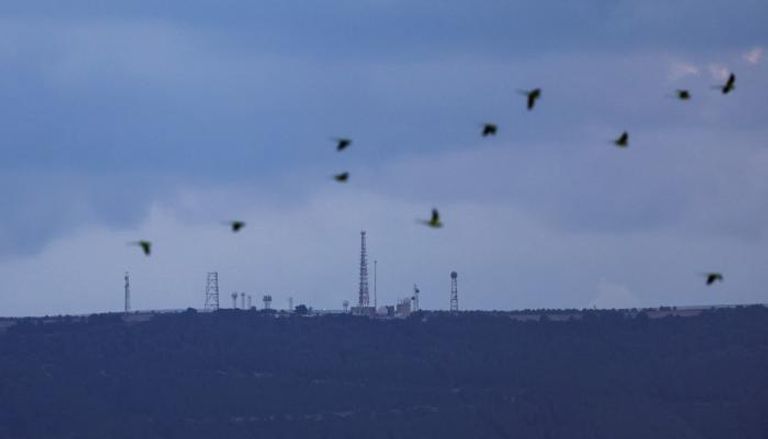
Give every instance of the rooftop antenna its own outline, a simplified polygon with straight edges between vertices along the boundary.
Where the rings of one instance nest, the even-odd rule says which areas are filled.
[[[219,295],[218,272],[208,272],[207,276],[206,291],[205,303],[204,308],[207,311],[217,311],[219,308]]]
[[[129,313],[131,309],[130,304],[130,289],[129,278],[129,274],[126,270],[124,278],[125,283],[124,286],[124,311],[125,313]]]
[[[416,284],[414,284],[414,294],[412,298],[413,310],[414,311],[418,311],[419,309],[419,295],[420,291]]]
[[[232,292],[231,295],[233,302],[233,309],[237,309],[237,301],[238,293],[236,292]]]
[[[450,312],[458,312],[459,308],[458,307],[458,298],[457,275],[457,271],[452,271],[450,275],[451,279],[451,285],[450,308]]]
[[[361,245],[360,262],[359,285],[359,298],[358,307],[365,308],[369,307],[369,296],[368,275],[367,260],[366,237],[366,232],[361,230]]]

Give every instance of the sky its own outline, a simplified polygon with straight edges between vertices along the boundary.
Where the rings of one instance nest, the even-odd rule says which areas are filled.
[[[368,231],[369,260],[378,260],[378,303],[390,305],[419,285],[423,309],[448,309],[451,271],[458,271],[460,309],[584,308],[764,303],[768,301],[768,74],[766,64],[768,4],[762,0],[652,1],[470,1],[331,0],[323,2],[219,0],[119,1],[6,1],[0,11],[0,316],[76,314],[122,310],[124,272],[130,271],[133,309],[175,309],[204,306],[206,272],[218,270],[223,306],[230,306],[229,293],[272,294],[275,308],[286,308],[289,297],[318,309],[339,309],[343,300],[357,301],[360,230]],[[438,207],[446,227],[434,230],[417,223]],[[535,110],[527,111],[520,90],[543,89]],[[737,77],[735,92],[724,96],[715,89],[733,71]],[[150,258],[126,243],[141,239],[155,243]],[[725,282],[706,288],[702,272],[722,271]],[[483,122],[497,122],[499,135],[483,139],[479,133]],[[610,142],[626,129],[630,134],[630,148],[618,149]],[[239,234],[231,234],[224,222],[235,218],[248,222]],[[350,149],[337,154],[333,137],[352,137]],[[690,89],[693,97],[687,103],[673,98],[675,89]],[[332,174],[350,171],[349,183],[335,183]]]

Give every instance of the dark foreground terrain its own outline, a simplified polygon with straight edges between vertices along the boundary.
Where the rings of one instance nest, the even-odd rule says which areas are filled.
[[[583,438],[768,438],[768,309],[761,307],[712,310],[695,317],[648,318],[644,313],[632,318],[617,312],[589,312],[572,321],[518,321],[503,313],[420,313],[403,320],[373,320],[345,315],[277,317],[255,311],[165,314],[144,322],[124,322],[120,315],[98,315],[83,319],[26,319],[0,333],[0,438]]]

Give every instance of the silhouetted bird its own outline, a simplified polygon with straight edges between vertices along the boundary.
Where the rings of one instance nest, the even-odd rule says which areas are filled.
[[[691,97],[689,90],[683,89],[679,89],[677,90],[676,91],[676,95],[678,99],[683,100],[689,100]]]
[[[490,135],[494,135],[495,136],[497,132],[497,125],[492,123],[484,123],[483,126],[482,136],[485,137]]]
[[[335,139],[334,139],[337,143],[336,151],[341,151],[345,149],[352,144],[352,140],[348,138],[337,138]]]
[[[725,84],[721,86],[716,86],[721,90],[722,94],[727,94],[734,90],[735,88],[735,74],[731,73],[728,78]]]
[[[617,147],[624,148],[628,147],[628,144],[629,136],[627,131],[624,131],[618,138],[614,140],[614,143]]]
[[[532,90],[524,90],[520,92],[526,96],[527,96],[527,109],[531,111],[534,107],[536,102],[541,96],[541,88],[536,88]]]
[[[149,256],[151,253],[152,242],[144,240],[139,240],[141,241],[137,241],[129,243],[129,245],[135,245],[140,246],[146,256]]]
[[[706,285],[711,285],[716,282],[722,282],[723,280],[723,276],[721,273],[715,272],[711,272],[709,273],[705,273],[706,279]]]
[[[348,181],[349,175],[349,173],[347,172],[342,172],[344,173],[335,174],[333,178],[338,182],[344,183]]]
[[[237,220],[233,220],[228,223],[228,225],[230,225],[232,232],[239,232],[246,224],[245,222]]]
[[[435,228],[439,228],[443,226],[443,224],[440,219],[439,214],[437,209],[432,209],[432,214],[430,220],[421,220],[420,222],[430,227]]]

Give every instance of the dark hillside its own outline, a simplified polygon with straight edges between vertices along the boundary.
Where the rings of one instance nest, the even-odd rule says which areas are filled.
[[[81,321],[25,319],[0,334],[0,437],[5,438],[485,438],[768,438],[768,310],[762,306],[707,311],[697,317],[631,318],[615,311],[587,312],[580,321],[517,321],[505,313],[421,313],[404,320],[372,320],[344,315],[276,317],[254,311],[165,314],[140,323],[125,323],[120,315],[97,315]]]

